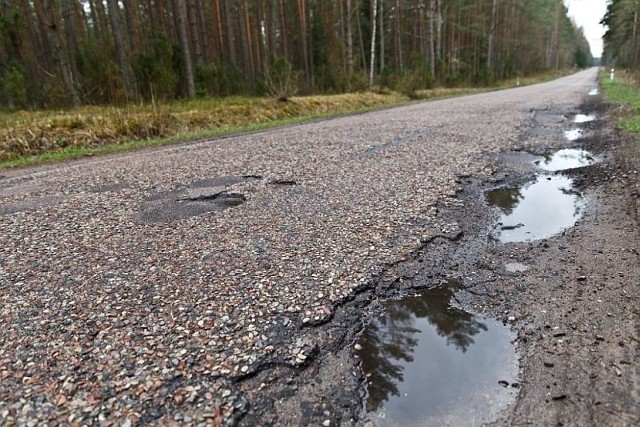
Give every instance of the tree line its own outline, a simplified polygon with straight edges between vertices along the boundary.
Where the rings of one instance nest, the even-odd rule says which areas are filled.
[[[562,0],[119,0],[0,0],[0,107],[7,109],[38,108],[150,101],[200,96],[256,95],[271,92],[336,93],[377,87],[409,92],[435,85],[462,85],[487,84],[497,80],[554,69],[590,65],[590,49],[583,34],[568,17]]]
[[[639,73],[640,61],[640,36],[639,31],[640,21],[640,0],[612,0],[608,3],[607,12],[601,23],[609,28],[604,37],[604,46],[603,61],[610,65],[617,66],[629,69],[635,73]]]

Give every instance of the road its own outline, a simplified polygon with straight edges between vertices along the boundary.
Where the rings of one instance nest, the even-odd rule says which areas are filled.
[[[404,264],[437,236],[455,238],[468,224],[451,212],[464,207],[464,179],[493,184],[506,167],[497,160],[502,152],[562,145],[556,134],[535,132],[534,123],[540,112],[557,112],[551,126],[567,112],[576,111],[596,82],[595,68],[544,84],[431,102],[213,140],[37,168],[0,172],[0,424],[54,423],[69,424],[200,424],[358,425],[366,422],[362,409],[362,373],[349,349],[376,301],[386,295],[378,287],[393,268]],[[620,386],[638,390],[637,317],[625,326],[635,337],[625,348],[632,352]],[[544,385],[533,380],[531,389],[524,382],[518,403],[498,421],[509,424],[525,417],[521,411],[537,401],[525,399]],[[638,413],[622,403],[604,423],[638,421]],[[525,333],[526,310],[518,305],[514,331]],[[484,310],[500,319],[504,306],[485,300]],[[469,220],[465,237],[486,229],[487,224]],[[543,425],[553,411],[540,411],[529,421]],[[531,365],[527,346],[522,343],[524,377]],[[517,307],[516,291],[511,289],[509,302]]]

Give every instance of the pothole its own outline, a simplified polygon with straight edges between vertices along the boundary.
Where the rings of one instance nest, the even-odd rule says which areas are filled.
[[[188,186],[181,184],[174,190],[157,193],[149,197],[141,203],[140,214],[143,222],[152,223],[162,223],[196,216],[211,212],[217,212],[232,207],[239,206],[247,200],[243,194],[230,191],[230,186],[256,179],[252,177],[223,177],[196,181]]]
[[[515,399],[517,383],[518,365],[517,356],[512,343],[515,337],[501,322],[464,311],[451,305],[456,283],[451,282],[445,286],[426,291],[419,295],[385,303],[385,313],[367,326],[356,344],[357,353],[362,361],[362,367],[368,381],[367,413],[376,425],[424,426],[429,425],[480,425],[496,418],[499,412]]]
[[[546,153],[541,160],[535,162],[537,166],[546,171],[558,171],[581,167],[587,166],[595,163],[595,160],[592,154],[585,150],[579,149],[562,149],[553,153]]]
[[[573,180],[564,176],[552,176],[540,175],[532,182],[521,186],[491,190],[486,193],[486,199],[489,205],[499,210],[501,214],[494,236],[501,242],[521,242],[541,239],[550,237],[574,225],[580,216],[585,202],[582,196],[573,189]]]

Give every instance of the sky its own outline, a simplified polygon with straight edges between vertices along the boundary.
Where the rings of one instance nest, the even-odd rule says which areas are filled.
[[[601,57],[603,48],[602,37],[606,29],[598,23],[605,16],[607,5],[607,0],[564,0],[565,5],[568,7],[568,15],[573,18],[579,27],[583,27],[585,35],[591,47],[593,57]]]

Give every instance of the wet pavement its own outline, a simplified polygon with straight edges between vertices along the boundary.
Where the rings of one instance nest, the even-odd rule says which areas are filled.
[[[587,166],[595,163],[594,156],[586,150],[578,149],[562,149],[555,152],[545,154],[541,160],[535,162],[538,167],[546,171],[560,171],[574,168]]]
[[[587,114],[574,113],[566,115],[567,120],[577,124],[591,122],[593,121],[597,118],[595,114]]]
[[[534,181],[523,186],[496,189],[488,192],[486,198],[489,205],[498,209],[501,215],[494,236],[501,242],[519,242],[542,239],[554,235],[571,226],[579,219],[584,203],[582,196],[573,189],[573,181],[569,178],[562,176],[550,176],[540,175]]]
[[[511,343],[515,336],[501,322],[482,316],[478,316],[452,306],[455,288],[454,281],[447,285],[396,301],[387,301],[384,315],[372,321],[358,340],[357,349],[368,384],[367,413],[378,426],[416,426],[445,425],[456,426],[479,425],[492,419],[514,399],[519,385],[517,381],[518,365],[516,353]]]

